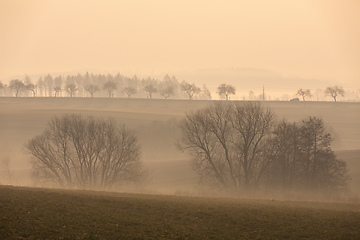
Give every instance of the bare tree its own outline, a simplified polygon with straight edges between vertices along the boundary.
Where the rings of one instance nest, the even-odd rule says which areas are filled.
[[[39,78],[36,85],[37,85],[38,89],[38,97],[39,95],[42,96],[46,96],[46,89],[45,84],[42,77],[39,77]]]
[[[131,87],[126,87],[122,90],[128,95],[128,98],[132,97],[130,96],[137,93],[137,90],[135,88]]]
[[[49,97],[53,96],[52,95],[52,93],[54,81],[53,77],[49,74],[45,76],[43,81],[45,89],[46,89],[48,94],[49,94]]]
[[[337,101],[337,97],[338,95],[343,96],[345,95],[345,92],[341,86],[340,87],[338,86],[334,86],[332,87],[327,87],[325,91],[324,92],[326,96],[331,96],[333,98],[335,102]]]
[[[11,169],[11,158],[10,156],[12,155],[10,150],[8,149],[3,149],[1,150],[3,154],[2,155],[2,164],[5,169],[6,172],[9,180],[10,185],[14,184],[13,183],[13,173]]]
[[[66,86],[66,90],[70,95],[70,97],[73,97],[75,93],[78,89],[76,85],[73,83],[68,84]]]
[[[36,95],[36,85],[33,84],[30,77],[27,74],[25,77],[24,85],[25,83],[25,88],[26,90],[30,90],[33,94],[33,97],[37,96]]]
[[[211,100],[212,96],[211,97],[211,93],[208,89],[204,83],[200,93],[202,95],[200,96],[208,100]]]
[[[0,81],[0,92],[1,94],[1,90],[5,89],[5,85]]]
[[[26,84],[25,88],[29,90],[33,93],[33,97],[37,96],[36,95],[36,87],[33,83],[30,83]]]
[[[244,104],[236,103],[232,104],[222,103],[218,103],[204,109],[201,109],[192,114],[188,114],[185,119],[180,122],[179,126],[181,130],[182,136],[178,144],[178,148],[183,151],[188,151],[193,158],[195,167],[199,172],[203,181],[206,181],[214,186],[238,192],[244,191],[249,192],[257,187],[263,174],[271,159],[264,157],[268,146],[266,140],[270,134],[270,130],[272,126],[273,115],[269,109],[266,109],[257,103],[248,102]]]
[[[26,149],[32,156],[32,162],[34,177],[40,181],[45,182],[51,182],[63,187],[77,187],[89,189],[100,188],[110,188],[124,182],[134,182],[141,181],[145,175],[140,160],[140,148],[135,134],[124,127],[119,127],[112,121],[98,120],[91,117],[86,118],[79,115],[68,115],[61,117],[55,117],[50,120],[48,129],[42,134],[30,140],[26,145]]]
[[[301,166],[300,159],[300,135],[299,128],[298,124],[294,123],[290,123],[284,120],[276,124],[273,132],[274,136],[273,135],[272,142],[276,145],[278,152],[276,158],[269,167],[265,174],[265,183],[266,187],[270,187],[284,191],[299,190],[295,188],[298,186],[298,173]]]
[[[161,89],[160,88],[159,94],[165,98],[166,99],[167,99],[172,95],[174,95],[174,87],[170,86],[167,86],[165,87]]]
[[[229,95],[231,94],[235,94],[235,87],[231,85],[229,85],[222,83],[224,84],[222,84],[218,87],[218,91],[216,92],[220,95],[219,96],[225,95],[227,101],[228,99],[229,101]]]
[[[26,88],[24,83],[23,82],[23,81],[16,79],[10,81],[9,88],[13,89],[15,92],[15,96],[18,97],[19,92],[25,89]]]
[[[312,95],[310,91],[310,89],[305,89],[304,91],[301,87],[297,92],[297,94],[295,95],[301,96],[304,102],[306,97],[310,97],[311,99]]]
[[[54,78],[54,82],[55,88],[54,86],[53,90],[55,93],[55,97],[57,97],[58,93],[61,93],[62,87],[63,79],[60,75]],[[71,84],[69,81],[68,84]]]
[[[182,151],[187,151],[193,159],[195,169],[199,172],[202,181],[214,187],[227,189],[236,187],[236,178],[234,181],[233,167],[233,163],[229,158],[233,155],[225,154],[229,152],[229,141],[231,138],[231,125],[230,121],[231,109],[231,105],[225,105],[215,104],[207,108],[199,110],[192,114],[187,114],[185,118],[179,124],[182,135],[177,147]]]
[[[196,94],[200,93],[201,91],[202,90],[193,83],[193,84],[188,83],[185,81],[183,81],[180,85],[180,89],[184,92],[189,96],[189,100],[192,100],[193,96]]]
[[[113,94],[113,93],[117,88],[117,84],[115,82],[108,80],[110,81],[108,81],[104,84],[103,89],[107,91],[108,93],[109,98],[111,98]]]
[[[85,90],[89,92],[91,95],[91,97],[93,97],[95,92],[99,91],[100,90],[98,86],[97,85],[89,84],[91,85],[87,85],[85,88]]]
[[[171,79],[167,73],[164,77],[162,82],[160,82],[159,87],[159,94],[162,96],[166,99],[167,99],[171,96],[175,96],[177,93],[179,89],[179,84],[177,80],[174,75]]]
[[[57,94],[61,92],[61,87],[57,86],[55,87],[53,88],[55,89],[53,89],[55,93],[55,97],[57,97]]]
[[[151,84],[147,85],[144,87],[144,89],[148,94],[149,98],[152,99],[152,95],[153,93],[157,93],[157,89]]]
[[[265,148],[272,146],[266,141],[270,136],[274,119],[274,115],[270,109],[263,107],[260,103],[249,102],[243,105],[237,104],[235,105],[234,114],[232,121],[232,125],[236,138],[234,144],[237,150],[239,159],[238,160],[242,166],[244,186],[247,191],[257,188],[264,172],[272,160],[273,154],[269,154],[266,156],[265,152],[271,151]]]
[[[256,96],[255,98],[255,95],[253,91],[249,91],[249,100],[255,100]]]
[[[322,120],[312,116],[300,123],[289,123],[285,121],[275,124],[273,114],[270,109],[262,107],[259,103],[249,102],[243,104],[237,103],[217,103],[186,116],[179,124],[181,132],[181,138],[178,144],[178,148],[183,151],[187,151],[191,155],[196,169],[200,174],[202,181],[219,188],[239,193],[243,192],[250,193],[264,186],[266,190],[270,187],[287,191],[310,191],[314,193],[340,193],[347,190],[348,176],[345,162],[338,160],[330,147],[331,137],[326,131]]]
[[[301,133],[301,139],[302,159],[304,171],[304,177],[307,188],[318,191],[324,188],[336,187],[340,184],[344,184],[344,180],[347,176],[343,174],[338,174],[340,170],[344,172],[346,168],[346,163],[341,168],[331,169],[334,165],[339,167],[342,165],[336,162],[337,160],[333,152],[330,147],[332,140],[331,135],[325,131],[323,120],[321,118],[313,117],[309,117],[308,119],[303,121],[300,129]],[[341,179],[336,179],[337,176],[341,176]],[[337,169],[337,172],[333,171]]]
[[[55,77],[54,79],[54,83],[55,87],[57,87],[61,88],[63,83],[63,79],[62,76],[58,75],[60,76]]]

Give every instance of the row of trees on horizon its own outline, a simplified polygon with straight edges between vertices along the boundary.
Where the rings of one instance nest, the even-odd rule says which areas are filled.
[[[86,74],[69,75],[65,77],[59,75],[55,77],[49,74],[45,76],[41,76],[34,82],[27,74],[23,80],[15,79],[10,81],[9,85],[3,84],[0,80],[0,96],[31,97],[121,97],[126,97],[130,98],[133,96],[140,98],[152,98],[154,97],[167,99],[171,98],[176,99],[181,99],[185,98],[192,99],[208,100],[212,99],[211,93],[205,84],[201,88],[194,83],[189,83],[185,81],[179,82],[176,77],[167,75],[161,80],[149,77],[140,79],[135,75],[131,77],[124,76],[119,73],[115,75],[92,74],[87,72]],[[233,85],[222,83],[217,88],[217,93],[220,99],[228,100],[236,94],[236,89]],[[336,102],[339,96],[345,97],[345,90],[340,86],[329,86],[322,92],[325,97],[329,96]],[[310,89],[304,89],[300,88],[295,95],[299,97],[292,98],[288,95],[283,95],[282,100],[293,100],[297,101],[301,100],[305,101],[314,96]],[[248,96],[243,96],[242,100],[272,100],[264,91],[257,96],[253,91],[249,91]],[[359,93],[355,93],[356,98],[359,98],[360,90]]]
[[[5,96],[13,96],[17,97],[21,96],[30,97],[28,96],[39,97],[125,97],[129,98],[133,96],[151,98],[156,94],[165,99],[172,98],[207,99],[211,99],[211,93],[204,84],[201,88],[193,84],[188,83],[184,81],[180,83],[174,76],[165,75],[162,81],[150,77],[140,79],[135,74],[132,78],[119,74],[113,75],[109,74],[105,75],[101,74],[89,74],[88,72],[84,75],[78,74],[65,77],[60,75],[55,77],[49,74],[43,77],[42,76],[35,82],[27,75],[24,80],[15,79],[10,81],[8,86],[0,82],[0,91],[3,90]]]

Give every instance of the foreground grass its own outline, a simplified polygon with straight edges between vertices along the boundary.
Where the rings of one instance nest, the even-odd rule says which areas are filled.
[[[82,191],[73,191],[0,186],[0,239],[357,239],[360,235],[360,204],[294,202],[216,198],[185,197],[113,193]]]

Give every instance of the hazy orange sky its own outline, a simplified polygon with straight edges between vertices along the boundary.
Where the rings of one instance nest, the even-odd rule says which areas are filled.
[[[125,73],[150,74],[190,70],[201,68],[257,68],[271,70],[286,76],[323,79],[360,87],[360,0],[225,0],[221,1],[185,0],[180,1],[162,0],[127,1],[117,0],[81,0],[22,0],[0,0],[0,81],[6,81],[13,75],[89,70],[118,71]]]

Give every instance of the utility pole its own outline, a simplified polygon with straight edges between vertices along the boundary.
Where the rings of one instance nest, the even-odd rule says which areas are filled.
[[[263,86],[263,101],[265,101],[265,97],[264,88],[264,84]]]

